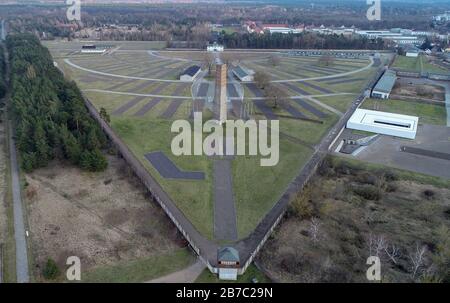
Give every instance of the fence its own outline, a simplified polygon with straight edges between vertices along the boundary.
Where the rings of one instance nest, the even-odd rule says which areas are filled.
[[[213,255],[206,253],[217,249],[213,246],[209,247],[201,241],[202,236],[198,233],[192,225],[177,208],[174,203],[157,182],[147,171],[126,145],[113,131],[109,125],[102,119],[97,111],[88,98],[84,97],[85,103],[91,115],[100,125],[105,134],[106,134],[117,149],[119,153],[149,191],[154,199],[160,205],[182,234],[196,253],[208,267],[211,271],[215,271],[214,266],[213,268],[214,260]]]
[[[218,273],[217,262],[217,252],[219,245],[205,238],[196,230],[192,224],[181,212],[174,203],[157,182],[111,128],[101,117],[93,105],[88,98],[84,97],[85,103],[92,117],[98,122],[105,133],[110,139],[117,149],[120,154],[132,169],[137,177],[141,180],[154,198],[173,222],[189,243],[193,249],[200,258],[207,266],[210,271],[214,273]],[[296,194],[304,188],[316,171],[319,165],[326,155],[330,145],[341,132],[342,128],[344,128],[347,120],[355,109],[351,107],[330,132],[331,136],[327,140],[323,141],[311,158],[295,178],[288,186],[283,195],[248,237],[232,245],[239,251],[242,267],[238,269],[238,274],[243,274],[283,217],[292,198]],[[384,69],[380,68],[375,76],[364,89],[371,89]]]

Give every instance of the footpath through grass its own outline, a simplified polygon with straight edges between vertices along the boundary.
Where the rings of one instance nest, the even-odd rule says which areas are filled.
[[[157,255],[132,261],[123,262],[113,265],[96,268],[86,273],[82,278],[82,282],[87,283],[130,283],[145,282],[174,272],[185,268],[192,264],[196,259],[188,249],[180,249],[174,252],[162,255]]]

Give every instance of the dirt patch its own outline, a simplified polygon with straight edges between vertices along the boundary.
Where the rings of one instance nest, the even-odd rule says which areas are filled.
[[[375,255],[380,257],[382,266],[382,281],[389,282],[433,281],[449,281],[450,275],[448,266],[450,259],[450,224],[448,213],[450,209],[450,189],[398,179],[390,171],[358,171],[344,165],[337,167],[328,167],[324,170],[318,169],[322,174],[315,177],[299,197],[294,200],[282,223],[266,244],[258,257],[261,265],[277,280],[285,282],[366,282],[367,257]],[[416,254],[417,248],[425,250],[423,261],[414,275],[411,258]],[[394,250],[396,255],[391,258]]]
[[[423,85],[413,84],[408,84],[404,83],[396,82],[391,94],[393,95],[413,98],[414,99],[427,99],[437,101],[445,101],[445,90],[442,86],[430,85],[421,84]]]
[[[157,204],[153,202],[139,182],[132,177],[123,160],[108,155],[109,168],[103,173],[87,173],[64,163],[55,162],[50,164],[48,168],[40,169],[26,175],[27,187],[36,192],[27,201],[36,275],[39,281],[42,266],[50,256],[63,268],[68,255],[81,257],[83,271],[96,266],[111,264],[115,262],[146,257],[154,254],[171,252],[184,244],[175,227]]]

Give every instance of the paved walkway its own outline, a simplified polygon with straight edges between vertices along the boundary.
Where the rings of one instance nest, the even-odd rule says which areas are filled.
[[[305,99],[307,99],[316,104],[338,115],[339,116],[343,116],[343,113],[333,107],[330,106],[312,97],[305,97]]]
[[[204,271],[206,267],[204,263],[200,259],[196,259],[198,260],[192,265],[184,269],[167,275],[162,277],[151,280],[145,283],[194,283],[200,274]]]
[[[214,238],[217,240],[226,240],[233,241],[237,240],[237,222],[232,183],[232,160],[228,159],[216,159],[213,164],[214,184]]]
[[[27,251],[27,245],[25,233],[25,229],[20,185],[19,172],[14,138],[12,135],[12,123],[9,121],[9,127],[10,129],[9,134],[10,150],[11,172],[12,181],[13,201],[14,223],[14,228],[16,248],[16,267],[17,283],[25,283],[29,282],[28,256]]]

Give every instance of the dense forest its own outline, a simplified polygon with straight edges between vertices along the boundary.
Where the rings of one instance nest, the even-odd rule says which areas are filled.
[[[362,37],[360,38],[348,38],[342,35],[320,35],[308,32],[299,34],[281,34],[261,35],[253,33],[254,34],[242,34],[236,33],[228,34],[223,31],[219,38],[219,42],[224,44],[227,48],[260,48],[265,49],[269,48],[286,49],[296,48],[309,49],[381,49],[386,48],[382,39],[373,40]]]
[[[0,99],[4,96],[6,92],[6,88],[5,75],[6,71],[5,60],[5,56],[3,48],[0,41]]]
[[[265,23],[286,23],[294,26],[298,25],[353,26],[364,29],[374,29],[405,28],[426,30],[435,29],[446,33],[450,28],[450,23],[436,28],[432,21],[432,16],[450,10],[450,3],[409,3],[393,2],[383,3],[381,21],[367,21],[366,14],[368,6],[365,1],[339,1],[326,0],[315,3],[308,1],[284,1],[271,6],[260,3],[205,3],[201,5],[189,3],[142,5],[87,5],[83,5],[81,16],[82,22],[68,22],[66,15],[67,5],[4,5],[0,11],[0,18],[7,19],[12,32],[32,32],[48,40],[56,37],[77,38],[90,38],[103,40],[184,41],[204,41],[205,31],[211,29],[208,25],[219,23],[225,26],[238,26],[248,19]]]
[[[90,171],[104,170],[107,166],[107,162],[101,151],[107,144],[106,138],[97,124],[90,116],[84,104],[81,93],[74,82],[68,82],[54,65],[50,54],[47,49],[43,47],[35,36],[30,34],[8,35],[6,42],[10,58],[11,70],[11,108],[16,128],[17,147],[20,152],[22,168],[27,171],[46,166],[51,159],[58,158],[68,159],[72,163]]]

